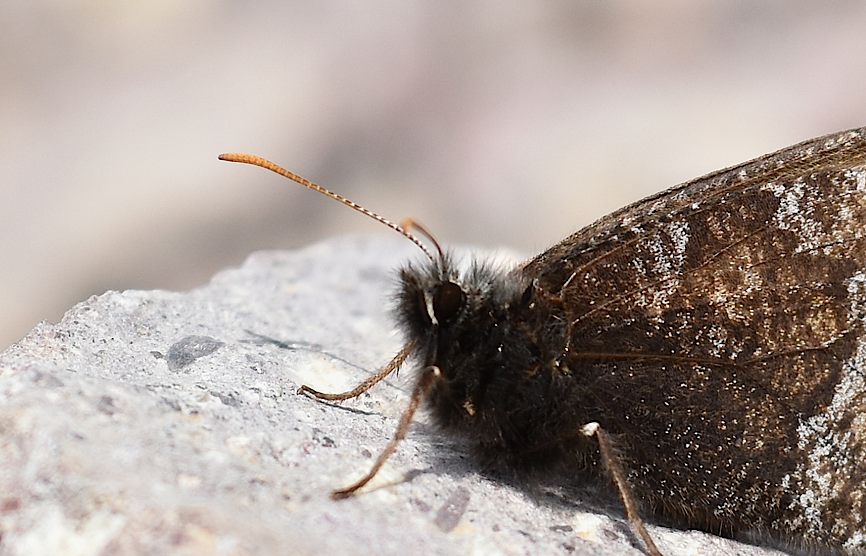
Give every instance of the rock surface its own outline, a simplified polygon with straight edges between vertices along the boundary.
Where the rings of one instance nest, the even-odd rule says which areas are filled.
[[[389,288],[394,284],[393,270],[418,252],[398,238],[342,238],[294,252],[254,253],[241,268],[220,272],[207,285],[189,292],[141,291],[109,292],[73,307],[58,324],[42,324],[0,356],[0,553],[9,555],[184,554],[404,554],[410,551],[420,554],[640,554],[639,546],[621,515],[594,513],[576,501],[538,496],[479,474],[463,447],[433,429],[423,414],[370,488],[350,501],[333,502],[327,494],[361,476],[393,433],[413,378],[411,367],[357,399],[336,407],[295,394],[303,382],[326,392],[349,389],[389,360],[401,345],[387,313]],[[772,554],[776,551],[748,546],[695,531],[678,531],[649,526],[661,549],[669,554]]]

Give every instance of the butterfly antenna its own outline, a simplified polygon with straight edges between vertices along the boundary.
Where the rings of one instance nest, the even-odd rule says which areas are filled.
[[[408,239],[421,249],[431,262],[436,263],[435,259],[427,248],[414,236],[405,229],[362,206],[352,201],[282,167],[266,159],[256,155],[241,153],[227,153],[219,155],[220,160],[257,166],[278,174],[298,184],[335,200],[379,222],[396,231]],[[441,260],[442,252],[435,240],[433,242],[439,251]],[[421,228],[423,233],[427,231]]]

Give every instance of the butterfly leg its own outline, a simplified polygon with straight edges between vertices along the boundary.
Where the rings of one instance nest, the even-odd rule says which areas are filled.
[[[589,437],[596,437],[603,465],[611,477],[618,491],[625,508],[627,517],[634,531],[643,541],[650,556],[663,556],[656,546],[651,536],[647,530],[638,512],[636,500],[631,488],[626,479],[626,474],[624,469],[606,431],[596,422],[591,422],[581,427],[581,433]]]
[[[383,380],[393,372],[399,369],[409,356],[413,350],[414,346],[414,341],[404,346],[401,350],[387,365],[353,389],[342,393],[333,394],[320,392],[306,385],[302,385],[298,390],[298,394],[307,394],[317,399],[331,401],[342,401],[354,398],[359,396]]]
[[[348,487],[334,491],[332,495],[332,499],[342,499],[353,495],[356,491],[364,486],[377,474],[388,458],[392,455],[400,441],[404,439],[407,433],[414,415],[419,407],[421,402],[426,396],[435,382],[441,375],[440,369],[434,365],[424,370],[412,393],[409,404],[402,415],[394,436],[382,451],[369,472],[359,480]]]

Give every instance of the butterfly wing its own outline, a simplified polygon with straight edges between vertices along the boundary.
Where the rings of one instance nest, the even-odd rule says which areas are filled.
[[[584,401],[604,426],[621,435],[624,455],[639,491],[669,494],[647,498],[648,504],[681,521],[735,527],[745,524],[841,545],[866,528],[866,323],[866,127],[815,139],[681,185],[624,208],[596,222],[526,263],[520,271],[535,281],[537,291],[561,309],[554,315],[565,338],[560,361],[580,380],[593,382],[591,398]]]

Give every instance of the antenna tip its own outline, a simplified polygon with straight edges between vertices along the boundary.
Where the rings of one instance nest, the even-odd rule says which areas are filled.
[[[262,165],[259,163],[265,159],[254,155],[243,153],[223,153],[218,156],[218,159],[223,161]]]

